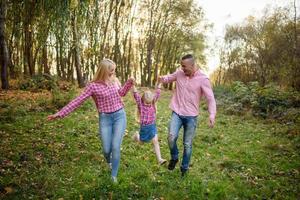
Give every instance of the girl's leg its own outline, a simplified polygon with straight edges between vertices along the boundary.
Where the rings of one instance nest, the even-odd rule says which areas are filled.
[[[116,177],[117,176],[120,160],[120,153],[121,145],[124,134],[126,127],[126,115],[124,109],[122,109],[122,110],[115,113],[114,114],[114,120],[112,134],[112,171],[111,173],[112,177]]]
[[[111,164],[111,152],[112,134],[112,120],[110,115],[109,114],[101,113],[99,119],[100,120],[99,125],[100,136],[102,143],[103,153],[107,163]]]
[[[158,138],[157,133],[152,140],[153,145],[157,160],[160,164],[162,164],[166,162],[166,160],[164,159],[162,159],[161,155],[160,148],[158,140]]]

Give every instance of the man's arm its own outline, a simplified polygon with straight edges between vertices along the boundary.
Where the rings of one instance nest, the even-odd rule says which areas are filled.
[[[161,83],[170,83],[174,81],[176,81],[178,72],[178,70],[173,73],[168,75],[163,76],[159,76],[158,80],[160,84]]]
[[[215,123],[216,109],[216,103],[213,92],[210,82],[208,78],[206,78],[203,83],[202,88],[201,88],[203,93],[206,98],[208,106],[209,117],[210,125],[211,129],[213,127]]]

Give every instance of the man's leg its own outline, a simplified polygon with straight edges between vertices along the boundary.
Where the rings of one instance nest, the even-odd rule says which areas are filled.
[[[188,169],[189,167],[189,164],[192,152],[192,143],[195,133],[197,122],[197,117],[185,117],[183,121],[184,132],[183,139],[183,147],[184,145],[183,157],[181,167],[181,169],[182,174],[183,176]]]
[[[182,121],[179,116],[179,115],[174,112],[173,111],[171,118],[170,124],[169,126],[168,143],[169,147],[171,156],[171,159],[168,168],[169,170],[173,170],[174,169],[176,164],[178,161],[178,152],[177,141],[179,133],[179,131],[182,125]]]

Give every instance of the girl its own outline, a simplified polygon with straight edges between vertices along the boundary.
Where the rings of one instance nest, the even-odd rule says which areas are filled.
[[[116,63],[108,59],[103,59],[100,63],[97,71],[93,79],[86,87],[82,93],[59,111],[56,114],[48,116],[48,120],[52,120],[65,117],[75,109],[81,105],[85,100],[91,96],[95,102],[99,115],[99,129],[103,147],[103,153],[106,160],[111,169],[111,177],[113,182],[117,182],[117,176],[120,160],[120,149],[123,137],[126,127],[126,114],[123,107],[124,107],[121,97],[126,95],[133,85],[134,79],[130,78],[123,87],[115,76]]]
[[[156,125],[155,121],[156,117],[156,108],[155,104],[158,99],[160,95],[160,88],[161,84],[160,83],[157,87],[155,94],[154,94],[149,90],[145,91],[141,98],[134,85],[133,88],[133,95],[136,102],[137,103],[139,120],[140,124],[140,131],[134,135],[134,139],[138,142],[140,143],[152,141],[155,153],[156,153],[157,160],[160,165],[166,163],[166,160],[161,157],[160,149],[158,139]]]

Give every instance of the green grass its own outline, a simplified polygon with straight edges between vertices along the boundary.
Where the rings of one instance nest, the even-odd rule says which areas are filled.
[[[300,199],[300,176],[299,135],[287,135],[290,126],[248,117],[225,115],[220,110],[217,116],[215,129],[208,129],[208,114],[203,110],[198,119],[198,126],[193,145],[193,151],[190,170],[186,178],[180,178],[179,164],[174,171],[169,171],[166,166],[158,166],[151,144],[139,145],[132,141],[131,136],[139,127],[135,120],[135,106],[130,93],[124,100],[126,105],[127,119],[127,130],[122,144],[121,161],[118,178],[118,184],[113,184],[110,180],[110,172],[104,160],[101,144],[98,135],[98,115],[91,101],[86,102],[83,106],[64,119],[53,122],[46,122],[46,116],[54,112],[43,108],[50,100],[41,100],[34,102],[11,100],[1,100],[0,109],[1,118],[0,129],[0,199],[157,199]],[[158,118],[157,122],[162,156],[169,160],[169,151],[167,141],[167,129],[171,113],[168,105],[171,96],[170,92],[164,92],[158,104]],[[182,157],[182,131],[178,143]]]

